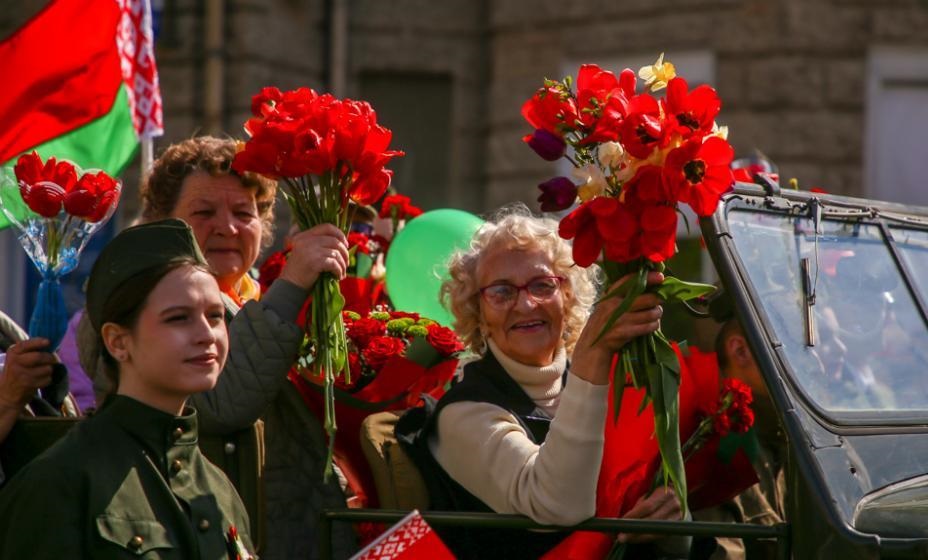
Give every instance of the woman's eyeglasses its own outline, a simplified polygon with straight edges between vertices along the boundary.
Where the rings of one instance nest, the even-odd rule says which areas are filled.
[[[565,278],[558,276],[536,277],[524,285],[515,285],[508,283],[493,284],[482,288],[478,291],[487,303],[496,308],[508,308],[515,304],[519,294],[523,289],[535,302],[542,303],[548,301],[556,294]]]

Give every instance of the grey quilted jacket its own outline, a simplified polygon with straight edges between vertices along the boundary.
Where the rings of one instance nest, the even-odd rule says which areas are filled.
[[[303,334],[295,322],[297,313],[308,295],[304,290],[279,278],[259,301],[249,301],[240,310],[228,300],[227,305],[234,316],[229,324],[229,355],[227,363],[214,389],[191,397],[190,402],[198,411],[201,432],[226,434],[246,428],[262,417],[265,423],[266,462],[264,468],[266,527],[265,547],[261,555],[262,560],[317,558],[319,554],[317,527],[319,514],[323,508],[340,508],[345,506],[345,497],[334,477],[327,485],[321,481],[326,447],[321,424],[308,410],[299,394],[287,379],[287,374],[297,355]],[[336,524],[333,537],[335,558],[347,558],[356,550],[354,532],[345,524]]]

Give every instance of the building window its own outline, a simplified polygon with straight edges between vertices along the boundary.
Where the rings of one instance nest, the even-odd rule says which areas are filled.
[[[865,192],[867,197],[909,204],[928,205],[928,189],[925,189],[924,163],[928,155],[925,133],[928,128],[928,62],[928,49],[887,48],[877,47],[869,52],[867,75],[867,124],[865,150]]]
[[[392,160],[389,166],[395,172],[392,184],[397,191],[411,197],[414,204],[428,210],[447,206],[451,162],[450,149],[452,134],[452,77],[446,74],[402,73],[370,73],[361,74],[360,87],[360,98],[369,101],[376,111],[379,123],[393,131],[391,147],[407,152],[404,157]]]

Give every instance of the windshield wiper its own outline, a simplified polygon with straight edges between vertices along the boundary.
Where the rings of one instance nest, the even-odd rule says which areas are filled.
[[[822,214],[822,207],[818,198],[812,198],[809,202],[809,209],[813,223],[814,233],[813,242],[814,246],[815,264],[814,279],[811,270],[810,258],[806,257],[801,258],[800,263],[804,301],[806,345],[810,347],[815,346],[816,339],[813,307],[815,303],[819,266],[819,256],[818,247]]]
[[[806,345],[810,347],[815,346],[815,339],[814,316],[812,307],[815,305],[815,291],[810,271],[810,259],[804,256],[800,261],[802,277],[802,286],[804,298],[804,305]]]

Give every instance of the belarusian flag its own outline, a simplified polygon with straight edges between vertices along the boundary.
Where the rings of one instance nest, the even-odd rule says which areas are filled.
[[[355,555],[351,560],[454,560],[455,557],[417,510],[414,510]]]
[[[7,164],[24,152],[35,149],[44,159],[50,156],[71,160],[83,168],[99,168],[114,176],[121,173],[134,156],[140,139],[163,134],[160,91],[154,57],[149,0],[51,0],[40,12],[0,43],[0,74],[4,83],[0,90],[0,164]],[[0,212],[0,229],[9,224]]]

